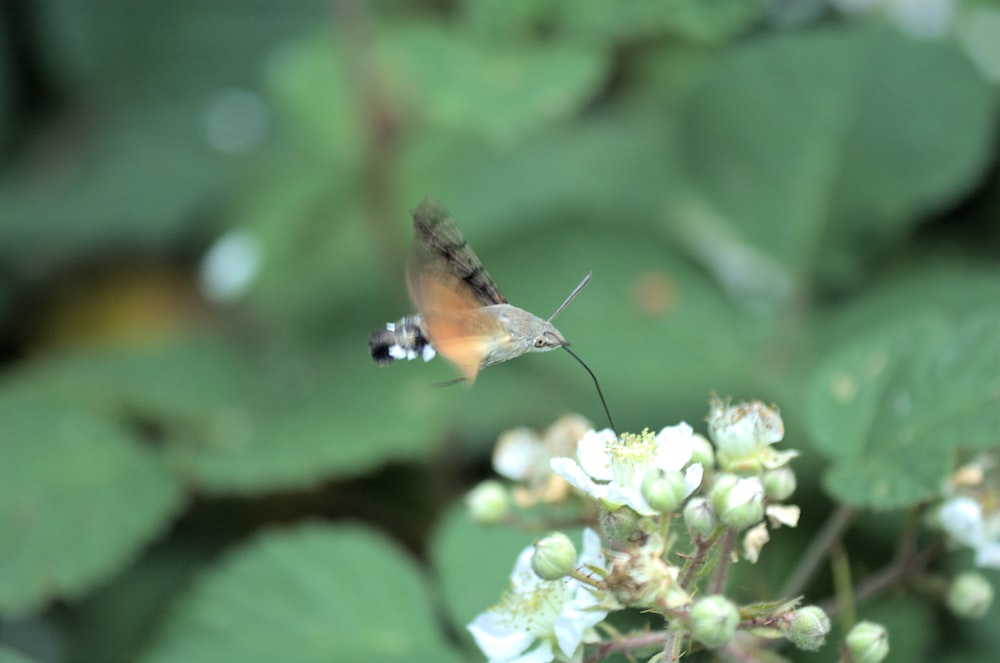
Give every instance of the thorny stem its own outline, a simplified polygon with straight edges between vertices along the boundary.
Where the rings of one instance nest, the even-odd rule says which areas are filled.
[[[781,590],[778,596],[794,596],[800,594],[809,580],[814,574],[831,547],[854,518],[856,510],[852,507],[842,505],[835,509],[831,514],[800,559],[798,564],[789,576]]]
[[[723,591],[731,559],[731,551],[733,547],[736,531],[731,528],[727,528],[720,540],[721,550],[717,565],[708,589],[708,594],[718,594]]]
[[[575,568],[568,573],[568,576],[587,586],[603,591],[608,589],[607,583],[591,574],[577,568]]]
[[[680,577],[679,582],[680,587],[686,591],[690,591],[690,585],[692,581],[697,575],[705,561],[708,554],[718,539],[721,532],[721,529],[705,539],[697,539],[695,554],[689,557]]]
[[[667,635],[663,651],[663,662],[674,662],[680,660],[683,636],[676,631],[671,630]]]

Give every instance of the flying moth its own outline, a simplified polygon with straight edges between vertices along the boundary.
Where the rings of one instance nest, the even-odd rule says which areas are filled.
[[[545,320],[509,303],[466,240],[447,209],[435,199],[425,198],[413,214],[415,236],[412,254],[405,271],[410,299],[418,312],[374,330],[369,337],[369,352],[378,365],[388,365],[395,360],[423,358],[427,362],[439,353],[456,367],[464,380],[473,381],[482,369],[513,359],[527,352],[544,352],[562,347],[584,366],[593,379],[606,412],[607,407],[594,374],[568,347],[569,342],[551,322],[585,286],[591,277],[589,273],[550,318]]]

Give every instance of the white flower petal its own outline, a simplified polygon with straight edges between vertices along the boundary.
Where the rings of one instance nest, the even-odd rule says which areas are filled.
[[[550,641],[544,640],[539,642],[539,646],[523,655],[515,659],[508,661],[503,661],[502,663],[548,663],[554,660],[555,656]],[[491,660],[490,663],[501,663],[500,661],[495,662]]]
[[[766,524],[762,522],[746,532],[743,542],[744,552],[744,558],[748,560],[752,565],[758,561],[760,553],[765,544],[769,541],[769,536]]]
[[[976,566],[1000,569],[1000,542],[994,541],[989,541],[983,543],[975,549],[975,562]]]
[[[666,470],[680,470],[690,461],[693,452],[692,429],[687,423],[682,422],[674,426],[664,428],[656,435],[655,440],[657,447],[654,462],[655,467]]]
[[[598,487],[588,474],[585,472],[575,460],[568,458],[555,458],[550,461],[550,465],[553,471],[564,479],[573,486],[593,496]]]
[[[799,519],[801,510],[797,505],[770,505],[764,510],[773,528],[782,525],[790,527],[796,527]]]
[[[704,470],[700,463],[694,463],[686,469],[684,473],[685,487],[685,497],[689,496],[700,486],[703,479]]]
[[[762,499],[764,494],[764,488],[759,478],[755,477],[739,479],[730,490],[728,504],[732,507],[736,507],[747,504],[756,499]]]
[[[507,616],[488,611],[479,615],[467,627],[482,652],[486,654],[490,661],[511,661],[524,652],[531,645],[535,638],[530,632],[510,629]]]
[[[520,593],[532,592],[539,584],[543,582],[534,572],[531,567],[531,560],[534,553],[534,545],[529,545],[520,552],[511,575],[511,580],[513,591]]]
[[[968,546],[975,547],[983,540],[983,520],[981,507],[976,501],[967,497],[961,496],[950,499],[941,506],[937,513],[938,520],[942,527],[952,538]]]
[[[514,480],[521,480],[530,477],[537,471],[536,466],[544,457],[541,446],[541,440],[528,428],[518,428],[505,432],[499,439],[493,453],[492,462],[495,471],[502,476]]]
[[[612,479],[611,466],[611,459],[607,450],[608,444],[614,442],[616,438],[614,432],[609,429],[604,429],[600,431],[588,431],[577,445],[577,455],[580,466],[594,479],[602,481],[608,481]]]
[[[596,566],[602,568],[606,568],[606,563],[602,553],[602,545],[600,537],[595,530],[586,527],[583,532],[583,548],[579,560],[581,565],[592,566]]]
[[[600,498],[611,504],[618,505],[627,506],[641,515],[648,516],[654,515],[658,512],[651,508],[648,503],[642,495],[641,490],[626,486],[621,486],[613,483],[602,487],[604,495]]]

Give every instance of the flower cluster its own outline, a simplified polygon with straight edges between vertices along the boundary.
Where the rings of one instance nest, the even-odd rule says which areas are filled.
[[[945,531],[955,543],[973,549],[975,556],[975,564],[980,567],[1000,568],[1000,468],[995,458],[982,456],[956,470],[945,491],[946,497],[933,514],[934,523]]]
[[[511,589],[497,606],[479,615],[468,628],[491,662],[580,661],[586,644],[600,641],[601,652],[642,650],[656,644],[664,660],[674,660],[691,647],[727,647],[739,630],[784,638],[804,649],[818,649],[829,628],[829,621],[817,607],[799,608],[797,600],[738,606],[723,594],[725,569],[734,562],[740,534],[744,558],[755,563],[768,539],[768,527],[796,526],[799,507],[782,503],[795,491],[795,476],[789,464],[797,452],[774,449],[785,433],[779,412],[758,402],[734,405],[713,398],[707,429],[712,442],[684,423],[635,434],[593,429],[576,416],[560,420],[541,436],[522,428],[503,435],[493,458],[498,473],[521,483],[512,492],[518,505],[575,501],[592,507],[579,510],[595,522],[583,532],[583,552],[578,558],[572,541],[562,532],[554,532],[521,552],[511,578]],[[660,615],[665,629],[601,640],[596,629],[612,611],[632,608]],[[495,522],[507,505],[495,481],[477,489],[469,502],[482,521]]]

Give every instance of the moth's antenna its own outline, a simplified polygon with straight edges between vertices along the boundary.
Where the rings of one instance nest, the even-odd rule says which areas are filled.
[[[592,276],[592,272],[589,272],[584,278],[552,315],[548,320],[550,322],[558,316],[566,307],[580,292],[587,284],[590,280]]]
[[[581,364],[590,375],[593,380],[606,415],[611,428],[618,438],[617,429],[609,410],[604,396],[598,381],[595,375],[592,371],[580,357],[573,352],[564,344],[562,348]],[[587,278],[581,283],[570,297],[570,299],[584,286],[591,276],[588,274]]]

